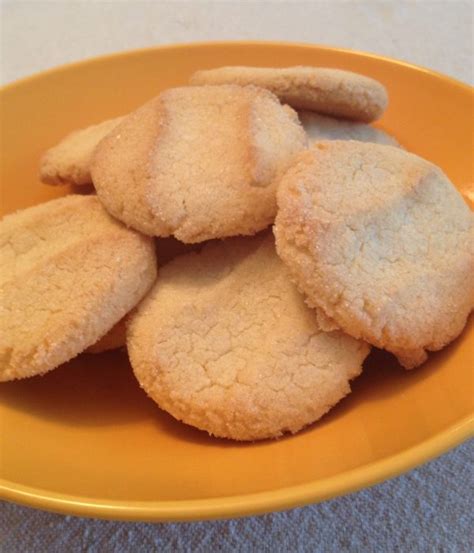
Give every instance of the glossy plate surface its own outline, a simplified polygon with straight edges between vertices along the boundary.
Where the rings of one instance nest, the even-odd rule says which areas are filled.
[[[150,520],[185,520],[245,515],[300,505],[333,497],[390,478],[451,448],[472,434],[473,392],[473,335],[472,322],[457,341],[413,372],[402,371],[390,357],[379,352],[371,356],[364,374],[353,384],[353,393],[321,421],[294,437],[254,444],[239,444],[215,439],[173,420],[154,405],[137,386],[124,352],[82,356],[43,377],[0,385],[0,460],[2,497],[37,507],[88,516]],[[400,62],[366,54],[307,45],[241,42],[196,44],[162,47],[98,58],[52,70],[7,86],[1,93],[1,200],[4,213],[68,193],[67,189],[39,184],[37,177],[39,155],[70,131],[129,111],[167,87],[185,84],[193,70],[222,65],[317,65],[344,68],[364,73],[382,81],[390,93],[390,107],[378,125],[395,135],[406,148],[439,164],[458,187],[473,181],[473,93],[469,87],[444,76]]]

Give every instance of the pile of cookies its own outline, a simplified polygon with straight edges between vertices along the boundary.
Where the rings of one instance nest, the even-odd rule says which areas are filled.
[[[96,195],[73,194],[6,216],[0,224],[1,305],[0,376],[1,382],[46,373],[84,351],[95,353],[125,345],[139,384],[158,405],[176,418],[216,436],[240,440],[265,439],[296,431],[317,420],[350,391],[350,381],[359,374],[372,346],[391,351],[406,369],[424,363],[428,352],[441,349],[460,334],[474,305],[473,256],[474,216],[455,187],[437,166],[403,149],[393,137],[369,125],[387,109],[386,88],[371,78],[341,70],[311,67],[270,68],[227,67],[194,73],[188,86],[166,90],[132,113],[73,133],[42,156],[40,178],[48,184],[93,185]],[[181,254],[169,260],[170,247]]]

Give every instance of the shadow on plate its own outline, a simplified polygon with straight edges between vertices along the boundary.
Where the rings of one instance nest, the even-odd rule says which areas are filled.
[[[461,335],[454,341],[442,350],[429,353],[429,358],[424,364],[412,370],[407,370],[400,366],[395,356],[385,351],[374,348],[365,361],[362,374],[351,383],[352,392],[319,421],[309,427],[306,431],[331,422],[353,410],[363,403],[372,402],[380,402],[394,396],[401,396],[406,390],[428,378],[434,373],[440,370],[456,352],[470,331],[473,322],[470,318]],[[451,365],[452,370],[456,370],[456,366]]]
[[[24,411],[44,419],[59,420],[63,423],[80,426],[106,426],[140,421],[153,416],[155,410],[153,404],[139,387],[129,364],[125,349],[99,354],[83,354],[58,368],[42,376],[0,384],[0,403],[19,411]]]
[[[63,425],[99,427],[147,421],[152,421],[158,432],[173,435],[177,440],[211,445],[215,447],[245,447],[250,444],[211,437],[205,432],[179,422],[165,412],[161,411],[155,404],[140,388],[133,374],[125,349],[95,355],[84,354],[44,376],[0,384],[0,403],[14,410],[28,412],[39,418],[61,421]],[[462,341],[458,339],[442,351],[431,354],[427,363],[413,371],[403,370],[392,355],[374,348],[365,363],[363,374],[352,383],[352,392],[319,421],[303,430],[303,433],[312,432],[345,416],[365,402],[377,402],[398,394],[429,376],[433,372],[438,370]],[[251,444],[254,445],[268,443],[264,441]],[[285,439],[293,439],[289,434]]]

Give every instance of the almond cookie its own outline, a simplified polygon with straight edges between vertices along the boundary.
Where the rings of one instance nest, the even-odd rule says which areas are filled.
[[[397,146],[399,146],[398,141],[384,131],[363,123],[321,115],[315,112],[306,111],[302,111],[298,113],[301,122],[306,132],[310,142],[326,140],[354,140]]]
[[[71,133],[55,146],[49,149],[41,159],[40,168],[40,180],[46,184],[59,185],[71,184],[79,186],[91,184],[90,165],[92,154],[98,143],[115,127],[120,123],[123,117],[118,117]]]
[[[85,350],[86,353],[100,353],[121,348],[125,346],[126,342],[126,327],[127,317],[124,317],[117,323],[101,338],[94,344]]]
[[[314,111],[334,116],[366,122],[370,122],[380,117],[387,107],[388,99],[385,87],[376,80],[353,72],[330,68],[298,66],[282,68],[271,68],[231,66],[199,71],[190,78],[193,85],[220,85],[224,84],[255,85],[270,90],[282,101],[297,109]]]
[[[417,366],[427,358],[427,351],[439,350],[459,335],[474,304],[474,281],[472,277],[474,266],[474,217],[455,188],[439,168],[415,155],[394,147],[351,141],[319,142],[298,158],[281,180],[278,196],[279,209],[274,228],[278,253],[290,270],[297,285],[307,296],[309,304],[320,309],[326,318],[325,329],[330,321],[352,336],[393,352],[407,369]]]
[[[275,96],[263,89],[230,85],[218,87],[186,87],[167,90],[131,114],[101,142],[93,157],[92,176],[99,198],[110,213],[130,226],[147,234],[164,237],[173,235],[183,242],[192,243],[235,235],[251,235],[271,224],[276,213],[275,175],[288,166],[294,154],[306,146],[306,137],[295,112],[281,105]]]
[[[362,363],[369,351],[369,346],[338,331],[326,333],[319,328],[315,313],[305,305],[304,300],[288,277],[286,269],[276,254],[272,235],[247,239],[239,238],[205,245],[201,252],[178,257],[163,268],[155,286],[137,310],[128,327],[127,345],[132,366],[140,385],[157,404],[177,419],[217,436],[239,440],[254,440],[280,436],[287,431],[292,433],[317,420],[350,391],[349,381],[360,373]]]
[[[202,244],[185,244],[171,237],[167,238],[159,238],[155,240],[157,261],[160,267],[179,255],[193,251],[198,251],[202,246]],[[87,349],[86,352],[91,353],[100,353],[107,351],[124,347],[126,343],[126,327],[129,315],[122,319],[104,336],[95,344]]]
[[[0,357],[0,382],[44,373],[71,359],[99,340],[141,299],[154,282],[156,275],[156,263],[153,241],[125,227],[108,215],[95,196],[70,195],[6,216],[0,224]]]

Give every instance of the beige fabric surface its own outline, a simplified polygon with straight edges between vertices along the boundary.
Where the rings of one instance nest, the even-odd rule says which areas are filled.
[[[440,458],[405,475],[361,492],[316,505],[284,512],[235,520],[189,523],[128,523],[78,518],[53,514],[5,503],[0,510],[0,549],[3,553],[52,553],[75,552],[98,553],[176,553],[247,552],[270,553],[303,552],[340,553],[347,552],[370,553],[468,553],[474,550],[474,518],[472,513],[474,440]]]

